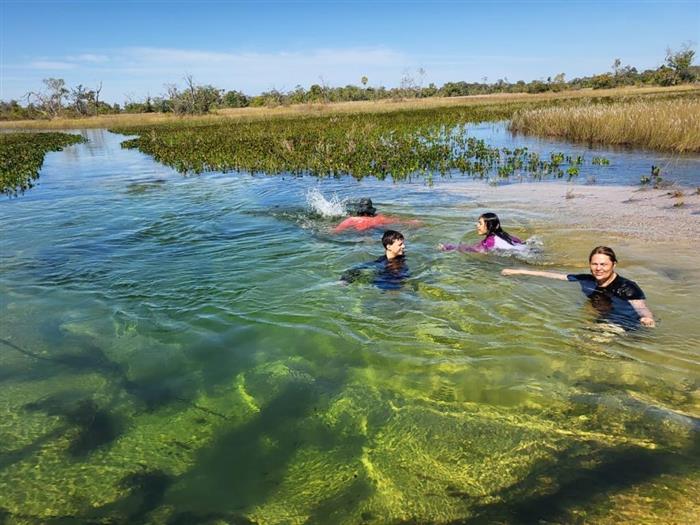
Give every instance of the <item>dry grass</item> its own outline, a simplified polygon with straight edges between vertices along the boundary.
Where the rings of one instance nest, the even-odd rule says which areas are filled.
[[[518,132],[542,136],[557,137],[580,142],[639,146],[655,150],[679,152],[700,152],[700,96],[672,100],[636,100],[618,104],[602,104],[565,107],[554,107],[519,111],[512,119],[511,130]]]
[[[13,129],[62,129],[117,128],[180,122],[190,124],[194,123],[219,122],[223,120],[250,121],[282,117],[294,118],[322,115],[366,113],[383,113],[445,107],[476,106],[574,100],[596,99],[609,97],[619,99],[630,97],[688,93],[693,91],[700,92],[697,87],[687,85],[667,88],[652,87],[638,88],[621,88],[606,90],[592,90],[588,89],[555,93],[551,92],[539,94],[500,94],[459,97],[418,99],[365,101],[322,104],[302,104],[289,106],[250,108],[223,109],[214,114],[203,116],[184,117],[167,114],[154,113],[146,114],[126,114],[70,119],[11,121],[0,122],[0,128]]]

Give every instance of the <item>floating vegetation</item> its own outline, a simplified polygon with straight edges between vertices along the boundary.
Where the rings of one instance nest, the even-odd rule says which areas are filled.
[[[673,184],[673,182],[665,179],[661,175],[661,167],[653,165],[651,167],[650,176],[642,176],[640,179],[641,186],[650,185],[655,189],[660,189],[664,187],[667,187]]]
[[[331,176],[350,175],[359,180],[368,176],[401,180],[420,175],[430,178],[435,174],[445,175],[454,172],[485,178],[493,173],[500,179],[525,174],[537,178],[551,176],[560,178],[567,174],[571,177],[578,174],[577,170],[567,172],[565,165],[576,166],[583,164],[583,157],[568,157],[561,153],[553,153],[547,162],[526,148],[502,149],[489,146],[484,141],[469,137],[466,123],[507,117],[508,111],[502,106],[490,108],[446,108],[375,115],[351,115],[258,121],[242,123],[177,124],[114,130],[123,133],[140,135],[121,144],[126,148],[136,148],[182,173],[199,173],[207,171],[243,171],[255,173]]]
[[[86,141],[81,135],[53,132],[45,133],[14,133],[0,134],[0,193],[12,196],[17,195],[32,187],[39,174],[46,153],[50,151],[60,151],[66,146]]]

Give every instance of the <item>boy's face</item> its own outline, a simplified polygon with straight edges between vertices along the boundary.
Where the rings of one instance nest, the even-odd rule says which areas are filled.
[[[405,246],[404,239],[397,239],[391,244],[386,247],[386,253],[388,259],[392,259],[399,256],[403,256],[405,251]]]

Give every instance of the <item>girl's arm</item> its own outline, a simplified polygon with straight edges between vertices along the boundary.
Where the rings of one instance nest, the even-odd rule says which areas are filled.
[[[523,269],[518,269],[506,268],[501,271],[502,276],[520,275],[524,275],[542,277],[553,279],[568,281],[567,274],[558,272],[544,271],[531,270]]]
[[[482,243],[478,243],[473,245],[447,243],[449,244],[439,244],[438,247],[440,251],[449,251],[472,252],[483,252],[484,250]]]
[[[640,318],[639,320],[642,325],[648,327],[655,327],[655,322],[653,314],[647,306],[644,299],[638,299],[636,300],[629,300],[630,305],[635,309]]]

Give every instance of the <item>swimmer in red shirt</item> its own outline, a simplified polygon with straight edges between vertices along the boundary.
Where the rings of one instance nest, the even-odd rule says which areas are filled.
[[[391,217],[376,213],[376,209],[369,198],[361,198],[359,200],[349,203],[347,207],[351,215],[333,228],[332,233],[339,233],[345,230],[352,229],[358,231],[364,231],[375,228],[380,228],[386,225],[399,223],[419,225],[421,221],[408,221],[395,217]]]

